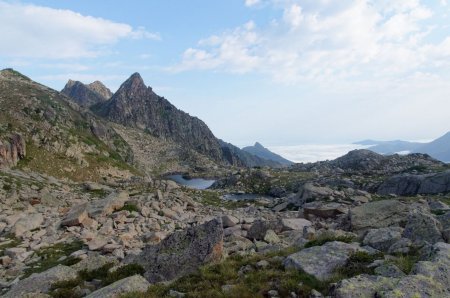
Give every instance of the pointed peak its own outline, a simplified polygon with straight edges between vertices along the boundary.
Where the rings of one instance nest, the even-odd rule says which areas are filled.
[[[135,94],[135,93],[140,92],[147,89],[147,87],[144,82],[140,74],[136,72],[136,73],[132,74],[120,87],[117,93],[121,93],[123,92]]]
[[[254,147],[259,148],[264,148],[264,146],[258,142],[255,142]]]

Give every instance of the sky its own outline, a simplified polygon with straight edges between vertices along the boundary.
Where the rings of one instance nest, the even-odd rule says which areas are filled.
[[[133,72],[139,72],[147,84],[179,108],[205,121],[217,137],[240,146],[250,145],[257,141],[271,147],[307,144],[346,144],[364,139],[390,140],[395,139],[413,140],[434,139],[450,130],[450,2],[443,0],[340,0],[167,0],[161,1],[49,0],[11,1],[0,0],[0,68],[12,67],[39,82],[58,90],[63,88],[69,78],[87,83],[100,79],[114,92]]]

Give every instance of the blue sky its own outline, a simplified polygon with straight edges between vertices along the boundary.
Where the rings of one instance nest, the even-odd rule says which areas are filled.
[[[89,1],[85,0],[23,1],[0,1],[0,67],[14,67],[37,81],[60,90],[69,78],[88,83],[99,79],[115,91],[128,76],[135,72],[140,72],[146,83],[181,109],[204,120],[218,137],[242,146],[258,141],[269,146],[293,145],[311,143],[346,143],[368,138],[377,139],[404,139],[415,140],[436,138],[449,130],[450,92],[450,4],[446,1],[390,0],[239,0]]]

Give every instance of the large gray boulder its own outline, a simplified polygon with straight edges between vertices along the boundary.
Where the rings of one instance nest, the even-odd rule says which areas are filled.
[[[431,214],[427,214],[423,212],[419,211],[411,212],[411,213],[408,217],[407,223],[403,232],[403,237],[410,239],[412,242],[420,245],[426,243],[433,244],[437,242],[443,241],[441,232],[440,231],[442,227],[439,221],[434,218]]]
[[[383,195],[394,194],[404,196],[409,196],[419,194],[434,194],[450,192],[450,171],[445,171],[447,172],[419,175],[403,174],[390,177],[379,186],[377,193]]]
[[[122,297],[124,294],[132,292],[146,292],[150,284],[145,278],[139,275],[133,275],[135,276],[128,277],[124,279],[117,281],[86,296],[86,298],[105,298],[103,297],[115,298]]]
[[[387,252],[392,245],[396,242],[401,239],[402,235],[403,229],[399,227],[388,227],[390,228],[371,229],[369,230],[363,240],[363,245],[368,245],[374,248],[382,251]]]
[[[37,274],[33,274],[29,277],[20,281],[12,287],[10,291],[6,293],[3,297],[10,298],[17,298],[29,293],[48,293],[50,289],[52,284],[58,282],[77,278],[77,271],[67,266],[59,265],[46,271]]]
[[[200,266],[206,263],[221,260],[223,252],[223,228],[220,218],[208,222],[201,225],[176,232],[166,238],[156,245],[146,246],[138,256],[127,259],[129,263],[133,262],[142,265],[146,271],[145,276],[149,282],[155,282],[168,281],[193,272]]]
[[[303,271],[313,276],[319,280],[324,281],[332,277],[336,269],[345,266],[351,254],[355,253],[357,251],[362,250],[357,243],[352,243],[350,244],[336,241],[332,242],[328,242],[321,246],[317,246],[301,250],[301,251],[288,256],[284,261],[284,265],[286,269],[292,268]]]
[[[420,297],[450,297],[450,244],[440,242],[433,245],[432,249],[432,253],[428,261],[423,261],[419,262],[413,267],[412,274],[403,277],[395,278],[389,278],[378,276],[373,276],[363,275],[340,281],[336,286],[334,296],[339,298],[366,297],[383,297],[394,298],[403,297],[407,298]]]
[[[384,200],[380,201],[370,202],[354,208],[350,212],[350,221],[352,230],[361,234],[368,230],[393,226],[404,226],[406,222],[409,211],[408,205],[396,200]]]

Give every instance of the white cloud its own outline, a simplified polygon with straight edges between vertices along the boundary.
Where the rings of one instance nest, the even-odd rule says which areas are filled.
[[[144,28],[140,27],[135,30],[129,25],[91,16],[85,16],[69,10],[56,9],[28,4],[0,2],[0,56],[9,57],[48,58],[53,59],[87,57],[95,57],[104,52],[105,48],[112,45],[125,38],[139,39],[144,38],[156,40],[160,39],[158,34],[147,32]]]
[[[308,81],[327,83],[343,80],[361,79],[369,82],[390,81],[401,78],[407,78],[413,73],[423,71],[430,67],[437,68],[447,66],[448,46],[444,38],[450,34],[429,24],[435,12],[418,0],[400,0],[396,1],[384,0],[345,0],[338,3],[326,0],[318,1],[272,0],[273,5],[267,9],[281,9],[283,13],[280,19],[274,19],[264,27],[258,26],[252,22],[200,41],[198,45],[185,51],[180,64],[172,68],[177,70],[202,69],[210,69],[235,73],[252,72],[266,74],[276,81],[291,84]],[[435,30],[441,30],[439,38],[427,39]]]
[[[260,3],[260,0],[245,0],[245,5],[249,7],[254,6]]]

